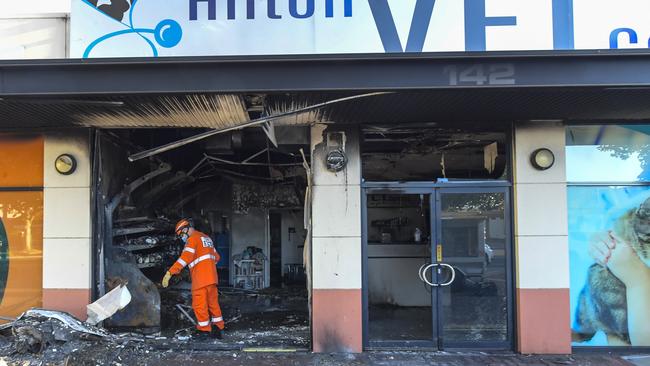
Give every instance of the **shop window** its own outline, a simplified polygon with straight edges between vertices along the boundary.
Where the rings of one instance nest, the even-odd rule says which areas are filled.
[[[650,125],[592,125],[588,126],[572,126],[567,128],[567,145],[566,150],[567,178],[568,182],[646,182],[650,181]]]
[[[362,129],[362,163],[363,177],[365,181],[416,181],[457,180],[479,180],[508,179],[507,156],[507,134],[501,131],[491,132],[479,132],[465,129],[397,127],[365,126]]]
[[[42,306],[42,277],[43,255],[43,192],[34,192],[7,191],[0,193],[0,310],[4,316],[17,316],[29,308]]]
[[[570,296],[572,340],[574,346],[584,347],[595,346],[650,346],[650,308],[646,305],[650,300],[650,266],[650,172],[648,165],[650,154],[650,125],[603,125],[599,126],[571,126],[567,128],[567,147],[568,211],[570,262]]]
[[[0,134],[0,314],[7,317],[16,317],[31,307],[42,307],[43,231],[43,182],[44,162],[43,158],[44,144],[42,137],[32,135]]]

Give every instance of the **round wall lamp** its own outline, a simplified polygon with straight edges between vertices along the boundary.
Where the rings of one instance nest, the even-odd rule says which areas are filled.
[[[77,166],[77,162],[73,155],[67,154],[62,154],[57,157],[55,161],[55,168],[57,172],[63,175],[70,175],[75,172]]]
[[[540,148],[534,151],[533,151],[530,157],[531,163],[535,169],[542,170],[546,170],[550,168],[554,165],[555,158],[553,153],[550,149],[546,148]]]

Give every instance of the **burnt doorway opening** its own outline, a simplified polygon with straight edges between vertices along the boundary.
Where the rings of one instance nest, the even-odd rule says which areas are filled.
[[[191,306],[191,283],[188,269],[173,277],[168,288],[161,288],[161,278],[183,251],[183,243],[174,236],[174,225],[180,218],[191,218],[197,230],[211,237],[221,258],[217,265],[219,280],[219,300],[226,326],[223,340],[192,341],[192,348],[239,349],[249,347],[274,347],[309,350],[311,343],[307,284],[302,257],[307,232],[303,224],[307,178],[300,149],[309,157],[309,127],[288,127],[291,139],[283,139],[283,129],[276,128],[277,147],[270,143],[263,128],[251,128],[226,133],[146,159],[131,162],[127,159],[131,154],[202,132],[193,128],[98,130],[95,146],[96,204],[100,211],[97,216],[98,233],[96,287],[100,295],[125,282],[134,297],[127,307],[104,322],[105,326],[115,331],[135,332],[164,337],[164,342],[185,344],[192,332],[194,315]]]

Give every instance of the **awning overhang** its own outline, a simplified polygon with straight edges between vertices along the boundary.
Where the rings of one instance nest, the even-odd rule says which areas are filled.
[[[421,90],[459,88],[499,88],[625,86],[650,87],[650,50],[613,50],[609,51],[571,51],[448,53],[307,56],[178,58],[143,59],[135,58],[116,59],[12,61],[0,61],[0,96],[105,95],[214,93],[266,93],[320,91],[342,91]]]
[[[264,115],[276,115],[333,99],[376,91],[389,91],[393,93],[339,103],[278,120],[277,125],[306,125],[325,122],[389,124],[393,123],[446,122],[485,123],[489,121],[650,119],[650,52],[639,50],[610,52],[545,52],[533,53],[501,52],[485,54],[357,55],[314,57],[302,56],[251,58],[209,58],[0,61],[0,129],[84,127],[113,128],[159,128],[170,127],[220,129],[239,126],[251,120],[251,108]],[[251,99],[264,100],[263,107],[250,105]]]

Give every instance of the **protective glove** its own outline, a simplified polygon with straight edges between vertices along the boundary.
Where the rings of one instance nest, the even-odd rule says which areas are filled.
[[[169,280],[171,279],[172,275],[168,270],[162,280],[162,284],[163,288],[167,288],[169,285]]]

